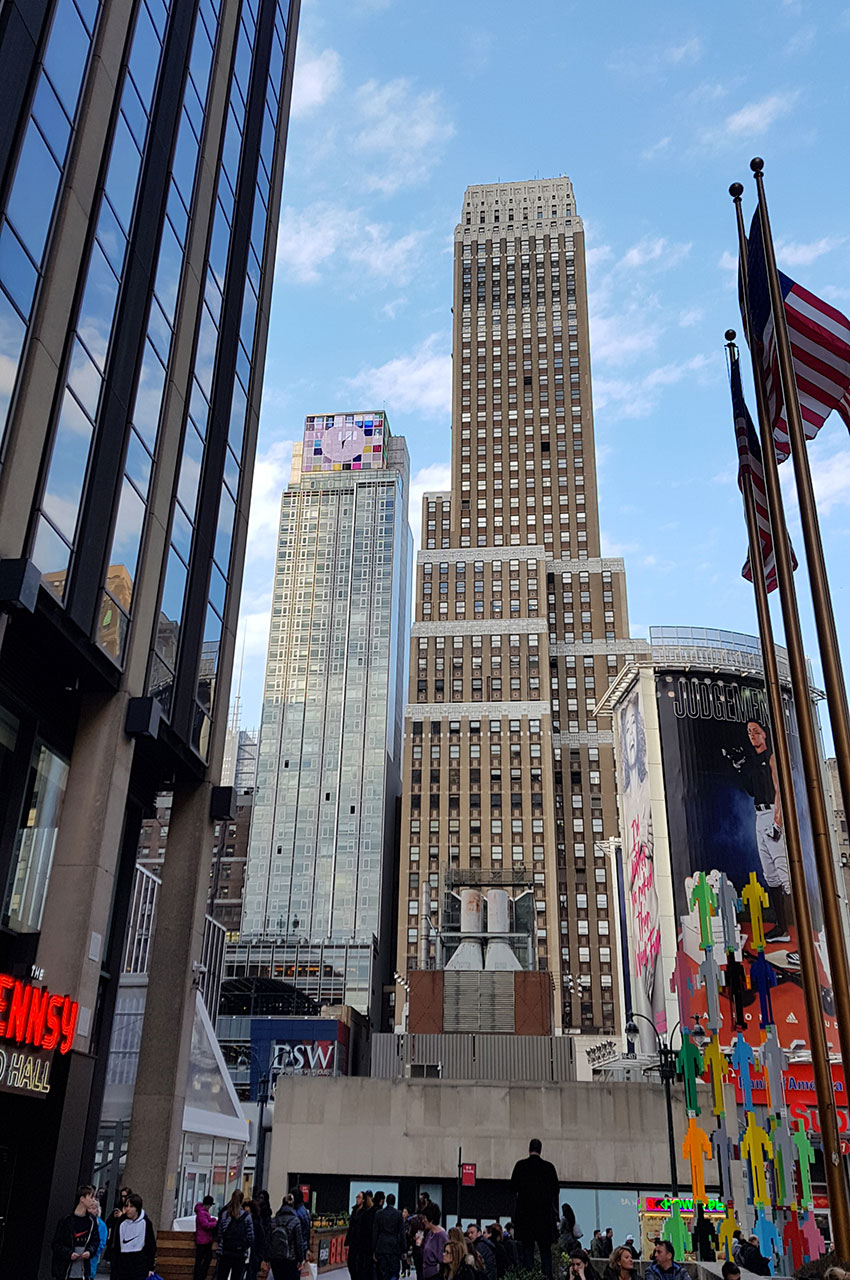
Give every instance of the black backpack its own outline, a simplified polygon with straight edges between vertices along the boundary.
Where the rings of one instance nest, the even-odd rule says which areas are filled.
[[[297,1218],[288,1216],[282,1217],[277,1216],[270,1222],[268,1252],[270,1260],[279,1261],[283,1260],[297,1261],[294,1232],[301,1229]]]
[[[248,1249],[247,1226],[249,1215],[243,1213],[238,1218],[228,1215],[229,1219],[223,1233],[222,1241],[223,1251],[237,1254]]]

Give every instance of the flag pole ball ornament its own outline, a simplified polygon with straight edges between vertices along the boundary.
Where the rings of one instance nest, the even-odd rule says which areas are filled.
[[[46,987],[42,988],[0,972],[0,1040],[6,1039],[20,1045],[28,1045],[47,1051],[58,1049],[63,1054],[67,1054],[72,1046],[79,1013],[79,1004],[66,995],[52,994]]]

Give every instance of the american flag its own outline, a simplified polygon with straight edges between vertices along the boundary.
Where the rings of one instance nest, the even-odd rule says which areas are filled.
[[[769,593],[777,588],[778,584],[775,558],[765,484],[761,450],[758,438],[744,399],[738,358],[733,356],[730,373],[732,402],[739,461],[738,486],[742,493],[749,477],[756,515],[764,569],[766,588]],[[749,554],[741,572],[748,581],[753,580],[751,563]],[[789,547],[793,569],[797,569],[797,561],[789,542]]]
[[[836,408],[850,429],[850,319],[779,271],[779,277],[805,434],[809,440],[815,437],[831,411]],[[756,342],[758,357],[763,373],[770,417],[778,461],[783,462],[791,452],[782,394],[764,255],[760,212],[757,208],[751,226],[747,254],[751,340]]]

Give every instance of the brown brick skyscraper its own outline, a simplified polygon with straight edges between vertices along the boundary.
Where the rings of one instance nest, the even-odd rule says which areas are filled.
[[[600,1034],[617,1029],[616,890],[605,841],[618,834],[611,719],[593,720],[591,711],[630,651],[623,562],[600,557],[583,229],[568,178],[468,187],[454,239],[452,492],[425,495],[411,651],[410,704],[407,709],[401,845],[398,972],[445,959],[442,936],[458,929],[456,893],[465,888],[502,886],[512,898],[510,929],[532,936],[532,946],[515,939],[516,954],[553,974],[556,1027]],[[396,992],[399,1026],[404,991]]]

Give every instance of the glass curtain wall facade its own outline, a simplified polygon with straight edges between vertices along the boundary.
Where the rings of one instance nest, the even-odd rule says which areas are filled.
[[[373,943],[386,943],[394,853],[395,805],[400,783],[405,646],[407,641],[410,552],[408,521],[409,462],[404,439],[391,436],[383,413],[308,417],[304,445],[295,450],[291,483],[283,494],[251,838],[248,857],[240,944],[228,954],[227,976],[271,976],[293,981],[320,1002],[344,999],[365,1014],[373,1003]],[[353,444],[317,437],[347,429],[362,436],[359,454]]]
[[[556,1030],[608,1036],[617,1026],[616,901],[605,841],[618,833],[611,717],[595,717],[595,704],[630,653],[623,562],[600,554],[583,229],[569,178],[468,187],[454,238],[452,491],[424,495],[411,648],[411,700],[407,709],[398,928],[398,971],[434,965],[433,930],[454,918],[459,890],[502,886],[515,901],[531,891],[534,903],[532,933],[535,966],[553,974]],[[402,1023],[403,988],[396,990],[397,1025]]]
[[[89,1178],[141,820],[165,786],[174,789],[175,826],[185,834],[168,845],[173,869],[210,855],[215,810],[229,803],[216,792],[221,761],[265,352],[299,7],[298,0],[138,0],[115,6],[92,0],[8,0],[0,9],[0,811],[0,973],[68,993],[80,1008],[71,1049],[53,1062],[50,1094],[5,1093],[0,1183],[0,1268],[36,1273],[44,1223],[66,1209],[76,1183]],[[7,1210],[13,1179],[43,1188],[34,1217],[19,1227]],[[175,988],[173,1053],[191,1032],[190,975],[184,1000]],[[181,888],[165,871],[164,910],[191,914],[194,884]],[[193,935],[187,924],[171,962],[171,973],[191,975]],[[196,812],[204,840],[186,839],[185,814]],[[150,1003],[156,1004],[157,947],[153,945]],[[198,863],[194,881],[206,887],[209,865]]]

